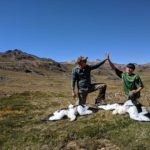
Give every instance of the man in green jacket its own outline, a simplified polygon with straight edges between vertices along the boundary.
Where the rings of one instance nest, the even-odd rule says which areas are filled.
[[[80,56],[77,60],[77,66],[75,66],[72,70],[72,76],[71,83],[72,95],[74,98],[76,97],[75,86],[77,82],[78,96],[79,99],[78,104],[85,104],[88,93],[90,93],[96,90],[99,90],[99,93],[96,99],[95,100],[95,104],[98,105],[104,103],[105,97],[106,88],[106,84],[104,83],[95,83],[91,84],[91,71],[98,68],[99,67],[105,63],[106,59],[105,60],[94,65],[88,65],[87,62],[87,57]]]
[[[122,71],[117,68],[116,67],[111,61],[109,57],[109,54],[107,54],[107,58],[112,69],[116,71],[115,72],[121,79],[122,77],[124,91],[127,98],[127,99],[131,99],[134,104],[137,104],[138,102],[138,98],[140,98],[140,92],[143,88],[144,87],[141,79],[139,76],[140,75],[134,74],[135,66],[133,63],[130,63],[126,65],[125,72]]]

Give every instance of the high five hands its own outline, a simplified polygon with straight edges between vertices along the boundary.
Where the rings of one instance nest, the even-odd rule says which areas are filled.
[[[109,57],[109,53],[107,52],[106,51],[105,60],[109,60],[110,58]]]

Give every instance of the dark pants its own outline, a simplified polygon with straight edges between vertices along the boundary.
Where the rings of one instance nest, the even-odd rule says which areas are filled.
[[[128,97],[127,95],[129,101],[130,99],[135,105],[138,104],[138,100],[140,97],[140,92],[136,93],[129,93]]]
[[[95,100],[95,104],[99,103],[103,100],[105,100],[106,86],[107,88],[106,84],[102,83],[94,83],[96,84],[91,84],[90,88],[86,91],[80,90],[80,88],[78,94],[79,100],[78,104],[80,105],[81,104],[85,104],[86,102],[87,96],[88,94],[97,90],[99,90],[99,92],[97,98]]]

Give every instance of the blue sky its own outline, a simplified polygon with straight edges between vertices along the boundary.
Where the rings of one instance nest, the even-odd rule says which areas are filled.
[[[105,56],[105,52],[110,51],[110,57],[113,62],[122,63],[134,62],[140,64],[150,62],[150,0],[0,0],[0,51],[3,52],[12,49],[19,49],[25,52],[42,57],[51,58],[57,61],[67,61],[76,59],[80,55],[88,56],[90,60],[99,59],[103,60]]]

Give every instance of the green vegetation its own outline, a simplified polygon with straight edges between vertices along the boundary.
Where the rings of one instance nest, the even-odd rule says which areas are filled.
[[[0,70],[0,75],[9,79],[0,83],[0,149],[3,150],[58,150],[62,149],[75,150],[95,150],[99,149],[124,150],[128,149],[131,150],[148,150],[150,146],[150,126],[148,122],[139,122],[129,119],[128,115],[117,115],[119,116],[112,115],[111,111],[106,111],[100,110],[96,113],[85,117],[85,116],[78,117],[76,121],[71,122],[67,119],[53,122],[43,121],[48,115],[58,109],[67,107],[69,103],[73,103],[73,100],[71,96],[70,85],[70,75],[63,73],[50,73],[45,76],[15,72]],[[98,82],[104,82],[108,84],[107,97],[107,101],[112,103],[118,101],[123,103],[124,98],[121,86],[121,80],[117,80],[109,79],[105,76],[101,75],[94,75],[94,79]],[[141,103],[145,105],[150,111],[150,104],[149,100],[150,94],[150,83],[149,72],[140,72],[146,88],[142,91]],[[95,97],[97,93],[90,93],[87,104],[93,106]]]

